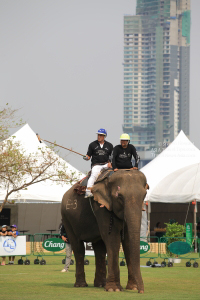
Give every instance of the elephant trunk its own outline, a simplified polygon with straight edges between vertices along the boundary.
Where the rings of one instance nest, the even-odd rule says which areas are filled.
[[[129,263],[130,267],[128,267],[129,269],[129,280],[133,281],[134,287],[138,289],[138,292],[143,293],[144,291],[144,287],[142,278],[140,270],[140,231],[141,225],[142,207],[142,203],[137,204],[133,199],[127,203],[125,203],[125,213],[124,215],[127,227],[128,234],[129,254]]]

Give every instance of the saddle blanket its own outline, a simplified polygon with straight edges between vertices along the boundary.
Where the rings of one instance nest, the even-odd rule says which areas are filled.
[[[74,188],[74,190],[78,193],[76,194],[83,195],[84,195],[86,190],[88,180],[91,174],[91,171],[90,171],[87,176],[82,179],[78,182],[77,183]],[[96,184],[98,182],[102,181],[107,178],[111,176],[114,172],[112,168],[105,168],[104,170],[103,168],[97,179],[95,183]]]

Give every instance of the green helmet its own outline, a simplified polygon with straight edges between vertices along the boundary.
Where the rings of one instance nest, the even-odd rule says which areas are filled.
[[[130,141],[130,136],[127,134],[125,133],[120,136],[120,140],[126,140]]]

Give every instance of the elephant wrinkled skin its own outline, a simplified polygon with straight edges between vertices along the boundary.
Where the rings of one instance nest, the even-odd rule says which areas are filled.
[[[118,291],[122,290],[120,283],[120,276],[118,259],[119,255],[120,242],[122,242],[123,247],[128,268],[128,282],[126,288],[133,290],[137,289],[139,293],[144,293],[144,286],[140,271],[140,232],[142,209],[142,204],[147,190],[146,177],[140,171],[134,170],[119,170],[110,177],[100,182],[96,183],[92,189],[94,199],[85,199],[83,195],[79,195],[74,192],[74,186],[64,194],[61,207],[62,219],[72,245],[76,261],[76,278],[75,287],[82,287],[87,286],[84,270],[84,258],[85,250],[83,241],[92,243],[95,254],[96,266],[96,270],[94,282],[94,287],[104,287],[108,291]],[[108,263],[108,275],[106,280],[106,265],[105,260],[106,252]],[[111,218],[112,214],[112,229],[110,225]],[[101,203],[106,206],[101,208]],[[123,233],[123,238],[121,241],[122,231]]]

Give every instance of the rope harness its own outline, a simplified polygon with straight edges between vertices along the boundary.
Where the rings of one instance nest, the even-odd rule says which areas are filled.
[[[112,230],[113,222],[113,212],[111,212],[110,219],[109,232],[108,234],[110,235]]]

